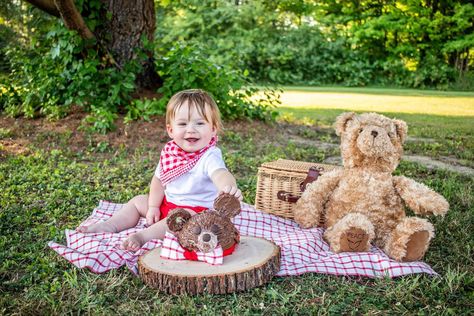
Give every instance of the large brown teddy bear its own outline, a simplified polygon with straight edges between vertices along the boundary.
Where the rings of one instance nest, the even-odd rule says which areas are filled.
[[[373,113],[357,115],[353,113],[343,113],[336,120],[336,132],[341,138],[341,152],[344,168],[326,173],[316,181],[309,185],[297,203],[295,210],[295,221],[305,228],[317,227],[322,217],[326,228],[324,237],[334,252],[368,251],[372,243],[381,248],[390,257],[399,261],[413,261],[421,259],[425,253],[434,234],[434,226],[425,219],[405,216],[405,205],[417,214],[445,215],[450,205],[443,197],[424,185],[403,176],[391,176],[402,156],[403,150],[402,146],[407,134],[407,126],[405,122]]]

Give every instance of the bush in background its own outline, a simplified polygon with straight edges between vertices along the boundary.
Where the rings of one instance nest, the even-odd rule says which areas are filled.
[[[135,59],[122,67],[114,67],[114,61],[96,51],[98,45],[85,41],[73,32],[69,31],[57,20],[48,20],[41,12],[31,11],[36,26],[29,28],[29,36],[18,42],[1,43],[5,45],[0,48],[0,59],[3,71],[0,84],[0,110],[11,116],[23,116],[29,118],[44,116],[53,119],[58,119],[68,114],[74,104],[89,113],[84,122],[87,127],[94,131],[105,132],[113,128],[119,113],[125,114],[125,122],[141,118],[148,119],[153,115],[164,113],[165,105],[170,96],[180,90],[192,88],[202,88],[214,95],[225,119],[247,118],[267,120],[271,120],[276,116],[272,108],[278,102],[278,95],[272,90],[260,100],[251,97],[257,90],[250,87],[251,82],[244,72],[238,71],[230,64],[211,62],[205,52],[196,45],[175,45],[161,46],[155,57],[159,71],[165,82],[158,92],[162,94],[162,98],[158,100],[145,100],[132,98],[137,94],[135,82],[136,77],[142,70],[140,61],[150,57],[143,52],[137,50]],[[11,28],[5,28],[0,31],[13,37],[15,30]],[[153,51],[154,43],[144,43],[144,47]]]
[[[454,88],[463,89],[474,86],[472,79],[474,38],[473,31],[474,5],[462,0],[449,2],[397,1],[336,2],[329,0],[315,2],[307,1],[255,1],[189,0],[184,2],[161,1],[158,6],[157,37],[162,43],[171,43],[179,41],[205,43],[205,50],[211,60],[235,63],[243,71],[247,70],[251,78],[259,82],[293,85],[334,85],[357,86],[377,85],[421,88],[450,89]]]
[[[279,102],[277,90],[270,90],[268,96],[257,102],[252,98],[258,91],[250,86],[251,82],[246,73],[227,65],[219,65],[212,61],[203,49],[201,45],[196,43],[185,44],[181,42],[162,49],[163,54],[157,61],[157,68],[160,75],[164,80],[163,86],[157,91],[164,95],[158,102],[158,107],[164,111],[169,98],[175,93],[181,90],[193,88],[201,88],[211,93],[214,97],[224,119],[232,119],[247,118],[263,120],[273,120],[276,114],[272,109]]]

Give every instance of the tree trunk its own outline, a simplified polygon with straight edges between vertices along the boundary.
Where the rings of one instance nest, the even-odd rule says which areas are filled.
[[[102,28],[98,29],[94,32],[100,41],[113,56],[119,67],[123,67],[128,62],[134,59],[138,53],[145,53],[148,57],[142,64],[143,70],[137,77],[137,84],[139,88],[156,89],[162,85],[162,81],[156,72],[155,69],[152,51],[147,51],[143,46],[143,39],[153,42],[156,22],[154,4],[154,0],[102,0],[105,9],[102,13],[104,24]]]
[[[82,38],[89,40],[94,38],[94,34],[90,31],[76,7],[73,0],[53,0],[56,6],[60,13],[61,18],[63,19],[64,23],[68,29],[76,30]]]
[[[96,38],[100,46],[113,60],[118,68],[122,69],[126,63],[136,58],[138,54],[144,53],[148,56],[142,63],[142,72],[137,75],[136,83],[139,89],[146,89],[155,90],[161,86],[163,82],[155,70],[153,52],[143,47],[143,39],[153,42],[156,21],[154,5],[154,0],[101,0],[103,6],[100,14],[103,24],[96,27],[92,32],[87,26],[87,19],[91,13],[84,9],[80,14],[75,6],[73,0],[25,0],[40,9],[52,15],[62,18],[67,28],[77,31],[80,36],[85,39]]]

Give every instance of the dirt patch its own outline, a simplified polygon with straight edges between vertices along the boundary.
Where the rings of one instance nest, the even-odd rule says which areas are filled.
[[[337,165],[342,166],[342,158],[339,156],[330,156],[332,157],[327,157],[323,162],[323,163]]]
[[[4,157],[8,154],[14,155],[18,155],[23,154],[23,155],[28,154],[30,153],[29,149],[26,146],[23,141],[3,140],[4,139],[0,140],[0,157]]]
[[[437,141],[434,139],[430,138],[426,138],[416,137],[408,136],[406,140],[408,142],[413,142],[430,143],[434,143]]]
[[[312,146],[322,150],[331,150],[339,148],[339,144],[333,143],[324,142],[319,140],[315,140],[301,137],[296,135],[291,135],[288,139],[292,141],[297,144],[305,146]]]
[[[111,150],[97,154],[97,157],[113,155],[114,150],[125,149],[132,152],[139,148],[158,150],[169,140],[166,130],[164,117],[154,117],[150,122],[144,121],[135,121],[125,125],[123,116],[116,121],[116,129],[104,135],[87,132],[82,126],[82,121],[87,114],[79,110],[59,121],[49,121],[43,118],[33,119],[0,117],[0,127],[4,132],[5,136],[0,136],[0,158],[10,155],[27,154],[31,153],[30,146],[48,151],[54,149],[63,149],[67,147],[70,151],[78,153],[105,143]],[[316,127],[281,123],[268,124],[261,122],[244,120],[240,121],[225,122],[225,131],[231,131],[245,138],[252,138],[258,147],[270,144],[277,146],[286,146],[289,141],[305,146],[313,146],[326,151],[333,152],[339,147],[338,142],[332,140],[328,143],[319,139],[335,137],[331,130]],[[425,156],[405,155],[403,159],[421,164],[431,169],[444,169],[471,176],[474,176],[474,169],[462,165],[457,159],[450,157],[441,157],[439,161]],[[324,163],[343,165],[340,156],[331,156],[324,160]]]
[[[123,117],[117,120],[115,130],[105,135],[89,133],[82,125],[82,121],[87,114],[78,112],[58,121],[49,121],[43,118],[33,119],[0,117],[0,128],[4,129],[9,131],[7,136],[2,139],[2,142],[13,143],[25,147],[31,145],[41,149],[50,150],[56,148],[66,147],[73,152],[80,152],[91,146],[105,141],[111,148],[118,148],[125,147],[133,150],[139,146],[156,147],[167,141],[167,137],[164,118],[159,117],[151,122],[140,121],[129,124],[124,124]]]
[[[413,155],[404,155],[401,159],[408,161],[419,163],[429,169],[443,169],[462,174],[470,176],[474,176],[474,169],[464,165],[461,161],[453,157],[441,157],[437,160],[427,156]],[[290,135],[288,139],[298,144],[307,145],[311,145],[324,150],[331,150],[339,148],[339,143],[326,142],[304,138],[297,135]],[[343,162],[341,156],[329,156],[322,163],[332,164],[342,166]],[[419,142],[417,141],[428,142],[435,142],[435,139],[409,137],[407,141]]]
[[[59,121],[49,121],[44,118],[33,119],[0,117],[0,127],[4,132],[4,136],[0,136],[0,155],[15,154],[28,154],[30,146],[48,151],[54,149],[67,149],[72,152],[78,153],[103,144],[112,151],[122,149],[132,152],[139,148],[158,150],[169,140],[166,130],[165,118],[161,116],[154,117],[149,122],[141,120],[125,124],[122,116],[115,122],[116,128],[107,134],[100,134],[88,132],[84,127],[82,123],[87,114],[79,110]],[[244,137],[250,137],[261,145],[281,141],[283,134],[290,130],[277,124],[266,124],[262,122],[257,122],[244,120],[240,121],[225,122],[225,131],[232,131]],[[103,157],[108,153],[101,153]]]
[[[429,169],[443,169],[462,174],[470,176],[474,176],[474,169],[469,167],[460,165],[458,160],[454,158],[448,157],[440,157],[440,159],[446,159],[450,163],[444,162],[441,160],[436,160],[426,156],[404,155],[401,159],[408,161],[418,163],[424,166]],[[325,163],[338,165],[342,165],[342,159],[339,155],[326,158],[323,162]]]
[[[423,156],[416,156],[418,155],[409,156],[405,155],[403,158],[405,160],[418,163],[423,165],[429,169],[443,169],[463,174],[470,176],[474,176],[474,169],[469,167],[460,165],[456,159],[448,157],[442,157],[439,159],[445,159],[451,163],[444,162],[440,160],[435,160],[429,157]]]

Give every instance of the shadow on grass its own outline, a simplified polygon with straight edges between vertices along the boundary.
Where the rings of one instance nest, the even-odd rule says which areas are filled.
[[[365,87],[340,87],[336,86],[320,87],[296,86],[282,86],[281,89],[288,92],[306,92],[329,93],[340,93],[361,94],[378,95],[401,96],[416,96],[425,97],[429,96],[444,97],[455,98],[470,97],[474,97],[474,92],[464,91],[449,91],[427,90],[400,88]]]

